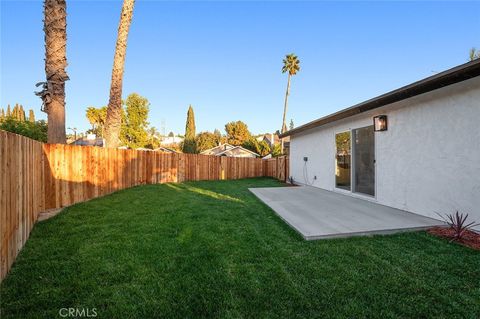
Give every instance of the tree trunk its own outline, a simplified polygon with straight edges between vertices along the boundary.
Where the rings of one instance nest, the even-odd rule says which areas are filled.
[[[111,81],[110,96],[107,111],[107,116],[105,126],[105,138],[107,147],[118,147],[120,142],[119,137],[121,127],[122,113],[122,91],[124,67],[126,52],[128,35],[133,13],[134,4],[135,0],[124,0],[118,30]]]
[[[281,133],[284,133],[285,132],[287,127],[286,124],[286,115],[287,111],[288,99],[290,88],[290,84],[291,76],[289,73],[288,78],[287,87],[285,97],[284,110],[283,115],[283,119],[282,124]],[[285,139],[281,138],[281,151],[283,155],[284,149],[284,140]]]
[[[65,69],[67,65],[66,52],[66,0],[45,0],[44,5],[44,21],[45,43],[45,69],[47,82],[44,85],[44,90],[41,95],[44,103],[43,110],[47,113],[48,123],[48,128],[47,139],[48,143],[66,143],[65,118],[65,81],[69,79]]]

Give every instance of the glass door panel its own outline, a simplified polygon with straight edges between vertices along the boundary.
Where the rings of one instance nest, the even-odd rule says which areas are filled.
[[[373,126],[370,126],[352,130],[353,138],[353,147],[354,169],[353,180],[354,188],[354,192],[375,196],[375,163],[374,130]]]
[[[350,190],[351,188],[351,136],[349,131],[345,132],[339,133],[335,135],[336,143],[336,152],[335,183],[336,187],[341,189]]]

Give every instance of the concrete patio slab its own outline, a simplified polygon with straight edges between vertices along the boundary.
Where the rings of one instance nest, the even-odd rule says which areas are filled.
[[[307,240],[380,234],[384,234],[425,229],[434,226],[445,225],[441,221],[379,204],[371,201],[313,187],[305,186],[293,187],[253,188],[248,189],[270,207],[286,222],[303,236]]]

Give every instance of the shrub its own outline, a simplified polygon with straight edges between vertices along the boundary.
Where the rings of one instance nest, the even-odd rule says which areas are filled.
[[[461,240],[467,231],[472,229],[474,227],[480,225],[480,223],[477,223],[474,221],[467,223],[468,214],[459,213],[457,210],[455,214],[450,214],[442,215],[437,213],[449,226],[453,230],[454,234],[452,240]]]
[[[47,132],[48,128],[47,123],[43,120],[33,122],[27,121],[20,121],[13,118],[9,117],[0,122],[0,129],[28,137],[41,142],[47,142]]]

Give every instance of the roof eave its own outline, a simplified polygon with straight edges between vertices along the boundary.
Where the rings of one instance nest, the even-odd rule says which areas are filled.
[[[457,83],[476,77],[480,75],[480,58],[479,59],[463,64],[437,74],[418,81],[368,100],[305,124],[279,135],[282,138],[300,133],[305,131],[311,129],[358,114],[397,102],[425,93],[450,85]]]

